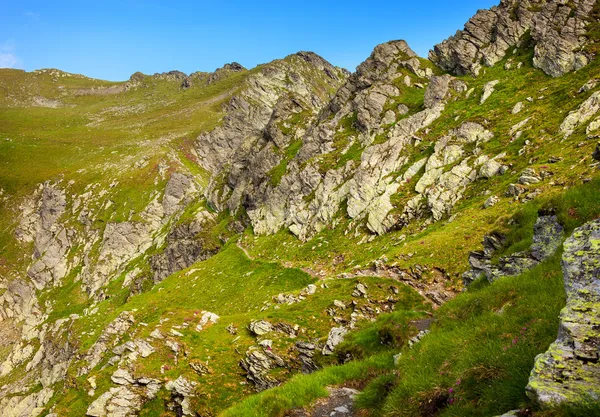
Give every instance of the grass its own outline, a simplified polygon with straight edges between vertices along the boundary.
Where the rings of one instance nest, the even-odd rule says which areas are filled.
[[[389,368],[394,362],[389,355],[374,356],[363,362],[351,362],[343,366],[331,367],[307,376],[301,375],[294,376],[287,384],[251,397],[218,415],[222,417],[284,417],[289,410],[306,405],[319,398],[326,397],[328,393],[325,387],[335,385],[354,380],[361,380],[368,374],[374,375]]]
[[[330,328],[335,325],[325,311],[332,305],[332,299],[338,299],[348,304],[357,279],[341,279],[327,280],[327,289],[319,288],[316,294],[301,303],[274,307],[272,297],[280,293],[296,294],[315,279],[297,269],[283,267],[276,263],[248,259],[232,239],[217,255],[169,277],[149,291],[129,298],[116,295],[98,305],[99,313],[83,317],[75,323],[75,332],[87,331],[88,335],[78,341],[81,353],[89,348],[104,327],[123,311],[134,311],[137,324],[123,341],[147,337],[157,327],[166,335],[172,326],[190,325],[179,330],[185,335],[176,339],[188,353],[177,361],[170,349],[160,341],[151,342],[158,351],[143,361],[136,362],[135,374],[162,379],[174,379],[181,375],[201,383],[194,403],[195,409],[216,413],[231,405],[237,400],[253,393],[251,386],[239,384],[242,377],[239,362],[243,353],[257,341],[246,328],[252,320],[266,319],[274,323],[282,322],[298,325],[302,329],[299,340],[325,340]],[[71,369],[69,379],[73,383],[68,395],[61,396],[54,408],[66,416],[78,416],[92,399],[87,396],[87,377],[75,377],[76,363]],[[419,295],[408,287],[401,286],[397,296],[397,315],[417,316],[419,311],[428,309]],[[274,340],[273,349],[293,364],[293,345],[297,340],[276,333],[267,336]],[[387,280],[375,277],[367,277],[361,281],[368,285],[371,300],[384,300],[388,291]],[[220,321],[200,332],[193,330],[199,313],[204,310],[213,312],[221,317]],[[108,384],[116,366],[91,371],[99,383]],[[212,373],[201,377],[195,374],[188,365],[192,361],[199,361],[208,365]],[[292,365],[289,370],[276,370],[271,374],[283,382],[297,373],[299,365]],[[357,326],[365,332],[363,338],[370,341],[366,348],[375,345],[372,326],[364,321]],[[233,323],[239,330],[237,335],[231,335],[225,329]],[[323,357],[318,359],[324,365],[336,359]],[[339,314],[349,321],[351,309]],[[359,305],[370,303],[359,299]],[[162,366],[166,370],[164,374],[160,371]]]
[[[294,377],[284,386],[250,398],[224,412],[221,416],[282,416],[292,408],[306,406],[316,399],[327,395],[325,387],[331,385],[344,385],[370,381],[356,401],[356,406],[374,416],[419,416],[430,401],[443,396],[437,415],[468,416],[487,416],[501,413],[528,404],[524,390],[535,355],[544,351],[555,337],[558,324],[558,313],[564,304],[564,293],[557,256],[550,261],[519,277],[505,278],[478,290],[460,295],[437,311],[431,332],[412,348],[406,346],[400,350],[402,354],[396,367],[390,357],[399,350],[391,349],[345,365],[328,368],[314,375]],[[373,341],[364,342],[359,335],[353,339],[358,346],[370,345]],[[387,321],[383,316],[379,322],[381,326]],[[394,323],[403,323],[394,316]]]
[[[436,320],[431,333],[411,350],[404,353],[397,366],[401,374],[381,405],[380,415],[398,416],[419,415],[433,402],[439,409],[436,415],[471,416],[489,416],[527,405],[525,389],[535,356],[544,351],[555,338],[558,325],[558,314],[564,303],[564,293],[558,258],[558,257],[517,278],[505,278],[487,287],[459,296],[436,312]]]
[[[283,157],[280,163],[273,168],[268,174],[271,180],[271,185],[275,187],[279,185],[283,176],[284,176],[287,171],[287,166],[289,162],[294,158],[299,151],[303,143],[301,139],[298,139],[289,144],[287,148],[284,150]]]
[[[240,236],[230,225],[245,218],[243,207],[233,215],[225,209],[198,238],[219,254],[175,274],[137,296],[122,286],[125,274],[137,266],[149,277],[148,258],[163,247],[159,244],[132,261],[106,288],[108,298],[97,303],[98,313],[84,315],[91,303],[77,279],[80,269],[73,270],[58,287],[39,294],[40,304],[53,303],[47,322],[77,314],[83,316],[73,323],[71,333],[78,357],[48,408],[64,416],[82,416],[91,401],[111,386],[110,376],[116,368],[105,361],[90,373],[99,381],[95,397],[88,397],[86,377],[76,377],[81,356],[121,311],[134,311],[136,324],[121,342],[147,337],[157,327],[165,334],[176,325],[184,336],[176,338],[185,353],[177,357],[163,342],[152,341],[157,352],[133,365],[135,374],[169,380],[182,375],[199,383],[193,405],[200,414],[232,416],[283,416],[291,408],[305,406],[327,394],[326,386],[348,384],[364,390],[355,403],[364,414],[397,416],[433,413],[450,416],[494,415],[519,407],[532,408],[523,392],[534,358],[556,337],[557,315],[564,301],[558,256],[520,277],[502,279],[491,285],[481,280],[434,312],[409,286],[399,285],[395,310],[372,321],[361,321],[332,357],[315,356],[322,370],[309,376],[300,375],[293,344],[300,339],[324,343],[330,328],[336,324],[327,312],[335,299],[349,304],[358,278],[342,278],[344,273],[372,270],[376,260],[410,273],[416,269],[424,270],[418,285],[426,287],[441,277],[448,292],[460,293],[460,276],[468,267],[468,253],[480,247],[483,236],[495,230],[507,236],[507,243],[497,256],[529,248],[533,225],[539,213],[555,213],[568,233],[587,220],[600,217],[600,179],[589,163],[595,142],[587,140],[582,127],[565,141],[557,131],[564,116],[592,93],[576,94],[580,86],[598,73],[598,61],[574,73],[553,80],[531,66],[532,51],[525,45],[477,78],[461,77],[475,91],[470,98],[451,97],[442,116],[425,131],[418,133],[422,143],[406,149],[407,163],[392,175],[398,178],[410,164],[432,153],[434,143],[467,120],[482,123],[495,137],[477,150],[491,157],[505,151],[509,172],[502,177],[474,181],[454,210],[455,218],[428,225],[418,221],[380,237],[370,237],[362,223],[347,218],[343,204],[334,223],[305,243],[284,230],[270,236],[255,236],[250,228]],[[233,74],[211,85],[197,84],[184,91],[178,84],[146,76],[142,87],[117,95],[95,96],[77,94],[78,90],[119,85],[75,76],[56,79],[49,73],[34,74],[0,69],[0,110],[0,188],[10,198],[0,205],[0,276],[26,269],[32,248],[15,244],[13,234],[21,201],[46,179],[58,180],[69,196],[83,194],[90,183],[95,187],[85,203],[96,219],[88,230],[79,222],[71,200],[63,220],[69,228],[101,237],[106,223],[120,221],[146,221],[140,213],[164,187],[170,173],[179,170],[192,174],[201,186],[207,185],[211,174],[200,168],[193,149],[196,136],[221,124],[223,103],[243,86],[247,77],[263,68]],[[256,396],[242,374],[239,361],[258,341],[246,328],[255,319],[296,324],[302,329],[296,340],[281,334],[272,334],[273,349],[290,363],[289,369],[277,369],[270,374],[284,384]],[[314,159],[322,173],[360,161],[365,146],[358,141],[357,114],[352,111],[335,126],[331,152]],[[527,167],[553,174],[537,186],[542,195],[524,206],[503,194]],[[424,90],[403,85],[404,69],[394,82],[401,94],[387,101],[384,111],[406,105],[411,115],[423,108]],[[279,152],[280,162],[269,171],[271,186],[278,186],[304,144],[299,138]],[[295,63],[323,102],[333,93],[321,73],[306,66],[298,56],[290,56],[285,61]],[[369,287],[369,298],[377,303],[390,297],[389,278],[360,277]],[[318,285],[317,293],[298,304],[274,306],[273,297],[280,293],[298,295],[310,282]],[[422,170],[391,197],[397,215],[412,196]],[[303,112],[292,115],[279,129],[288,136],[305,127],[314,115]],[[434,316],[431,333],[412,349],[406,343],[417,331],[415,321]],[[187,206],[173,224],[189,222],[199,210],[212,210],[201,196]],[[142,415],[159,416],[170,396],[163,389],[158,398],[145,405]],[[203,309],[220,315],[220,321],[198,333],[193,329]],[[37,95],[57,100],[64,106],[56,108],[30,107],[28,103]],[[482,105],[478,104],[484,83],[499,79],[495,93]],[[518,140],[509,135],[511,127],[527,117],[533,118]],[[534,412],[539,416],[585,415],[589,409]],[[190,360],[206,363],[212,372],[199,377],[189,366]],[[501,197],[496,207],[481,209],[490,192]],[[510,111],[517,101],[525,102],[525,110],[514,116]],[[89,253],[92,264],[98,255],[99,240]],[[350,320],[350,308],[336,313],[344,320]],[[234,323],[239,334],[231,336],[225,328]],[[562,156],[563,161],[549,165],[549,156]],[[387,140],[385,129],[375,139],[375,144]],[[502,69],[508,59],[515,61],[511,71]],[[74,259],[82,250],[78,245],[69,256]],[[360,299],[359,306],[370,306],[370,301]],[[401,352],[397,367],[392,355]]]
[[[307,406],[317,398],[327,396],[325,387],[329,385],[365,386],[354,405],[368,416],[406,416],[423,415],[456,416],[481,416],[498,415],[513,409],[530,409],[537,416],[578,416],[597,409],[597,405],[541,411],[526,397],[525,390],[535,356],[545,351],[557,334],[559,312],[566,303],[559,254],[520,276],[502,278],[491,284],[485,280],[474,283],[469,289],[435,311],[430,333],[411,349],[405,343],[414,332],[410,321],[425,316],[422,312],[404,312],[382,315],[375,323],[350,336],[338,349],[338,358],[350,356],[355,360],[349,364],[326,369],[315,375],[295,377],[283,387],[248,399],[223,413],[222,416],[282,416],[292,408]],[[503,230],[508,238],[502,254],[530,246],[533,226],[538,213],[554,212],[568,233],[585,222],[600,217],[600,209],[596,197],[600,187],[600,177],[591,182],[572,188],[563,193],[530,202],[520,209]],[[390,365],[391,355],[401,352],[397,365]],[[358,378],[349,370],[363,368],[364,376]],[[388,369],[372,365],[386,360]],[[393,340],[392,346],[386,346],[381,340]],[[303,394],[286,398],[290,391]],[[336,378],[332,375],[346,375],[348,371],[348,377]],[[390,326],[394,330],[389,338]]]

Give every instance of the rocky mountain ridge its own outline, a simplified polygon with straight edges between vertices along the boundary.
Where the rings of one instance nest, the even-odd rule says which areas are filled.
[[[583,47],[589,42],[586,27],[592,19],[591,13],[595,5],[595,0],[588,0],[568,2],[564,1],[540,1],[502,0],[500,5],[489,10],[481,10],[465,24],[465,29],[457,32],[454,36],[436,46],[429,56],[432,61],[444,69],[460,75],[469,74],[478,75],[483,65],[492,66],[501,60],[512,48],[517,47],[529,37],[534,45],[533,65],[553,77],[561,76],[568,72],[579,69],[588,64],[592,57]]]

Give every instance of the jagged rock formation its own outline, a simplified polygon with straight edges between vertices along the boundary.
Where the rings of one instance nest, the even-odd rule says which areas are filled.
[[[246,87],[240,95],[233,96],[225,110],[227,115],[221,126],[199,137],[196,146],[202,167],[216,174],[225,164],[231,164],[232,168],[237,168],[231,159],[237,151],[242,160],[252,158],[265,153],[259,160],[257,165],[268,165],[255,175],[263,175],[278,163],[268,160],[277,158],[275,147],[284,150],[288,143],[267,142],[262,136],[262,132],[270,122],[274,107],[277,105],[283,109],[286,105],[291,111],[285,112],[283,119],[290,117],[291,113],[310,112],[324,105],[329,91],[322,91],[317,96],[309,84],[311,76],[314,76],[314,71],[324,71],[328,76],[329,87],[336,88],[345,76],[343,71],[332,66],[320,57],[311,53],[300,53],[290,58],[297,65],[293,66],[285,61],[277,61],[265,67],[258,73],[247,80]],[[239,174],[234,170],[232,174]]]
[[[395,227],[401,228],[413,219],[425,216],[438,220],[449,213],[454,204],[460,200],[467,185],[478,178],[477,170],[484,164],[482,177],[488,178],[500,172],[490,168],[489,156],[481,155],[473,160],[464,154],[463,145],[484,143],[493,136],[482,125],[466,123],[436,145],[435,154],[408,166],[409,156],[419,143],[417,132],[424,129],[439,117],[447,100],[465,94],[466,84],[449,76],[434,77],[432,70],[422,63],[404,41],[394,41],[377,46],[373,53],[341,87],[329,105],[323,109],[315,123],[291,134],[276,128],[274,123],[292,114],[306,111],[297,103],[279,102],[274,109],[249,107],[242,113],[233,99],[230,105],[231,123],[226,122],[222,128],[199,138],[198,145],[204,167],[213,172],[209,197],[216,207],[227,207],[234,212],[244,207],[257,233],[273,233],[285,226],[303,240],[329,225],[345,200],[347,204],[347,215],[358,221],[365,221],[369,230],[380,235]],[[323,172],[319,161],[335,150],[338,133],[354,116],[357,135],[349,138],[346,149],[356,144],[364,147],[360,161],[349,161],[345,164]],[[392,110],[382,111],[400,95],[398,83],[411,85],[430,80],[425,95],[425,108],[401,118]],[[419,194],[409,201],[400,214],[390,214],[394,207],[389,199],[425,165],[426,172],[416,189]],[[277,184],[271,179],[272,171],[283,159],[272,150],[289,145],[301,137],[302,145],[290,161],[285,161],[287,170]],[[253,149],[255,157],[247,156],[247,150],[235,150],[249,146],[240,144],[240,138],[262,136]],[[256,111],[274,114],[267,126],[256,125]],[[379,134],[387,139],[382,143],[373,142]],[[229,157],[230,170],[222,169]],[[456,164],[450,172],[445,172],[447,167]]]
[[[279,367],[285,367],[286,365],[285,361],[279,356],[273,352],[270,348],[251,349],[246,353],[246,357],[239,364],[246,373],[246,378],[253,384],[258,392],[275,386],[279,384],[279,381],[268,375],[268,372],[273,369]]]
[[[198,235],[204,230],[210,227],[214,222],[214,215],[208,212],[199,212],[193,221],[176,226],[167,236],[166,241],[167,245],[165,249],[160,253],[151,257],[150,263],[154,274],[153,279],[155,283],[159,282],[173,273],[188,267],[197,261],[208,259],[218,251],[218,247],[212,247],[202,240]]]
[[[567,296],[567,305],[561,312],[558,338],[545,353],[537,357],[527,387],[528,395],[545,407],[561,403],[580,404],[590,401],[597,401],[600,397],[600,358],[599,354],[600,338],[600,318],[597,314],[600,310],[600,220],[596,220],[576,229],[570,237],[565,241],[562,266]]]
[[[481,10],[467,22],[464,29],[435,47],[429,54],[430,59],[443,69],[459,75],[469,74],[478,75],[483,65],[492,66],[501,60],[513,48],[522,44],[529,33],[534,46],[533,64],[547,74],[556,77],[581,68],[589,63],[591,56],[582,48],[588,41],[585,36],[590,14],[595,4],[595,0],[578,0],[570,2],[555,0],[502,0],[500,5],[487,10]]]
[[[483,242],[484,250],[472,252],[468,258],[472,269],[463,274],[463,282],[467,284],[484,275],[490,282],[502,276],[515,276],[527,271],[554,254],[562,242],[563,236],[563,228],[558,222],[556,216],[540,216],[534,225],[533,242],[528,251],[516,253],[500,258],[497,265],[491,262],[494,252],[502,248],[504,241],[504,237],[498,234],[487,235]]]
[[[17,238],[24,242],[34,242],[33,262],[27,273],[38,290],[42,289],[49,285],[59,285],[61,280],[68,271],[67,259],[66,255],[71,246],[70,239],[71,232],[66,229],[58,221],[65,211],[66,203],[64,191],[47,182],[39,188],[31,200],[26,201],[22,207],[23,211],[21,223],[16,233]]]

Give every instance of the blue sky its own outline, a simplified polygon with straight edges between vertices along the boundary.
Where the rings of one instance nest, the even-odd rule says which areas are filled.
[[[227,62],[236,61],[249,68],[303,50],[312,50],[334,64],[352,70],[370,54],[375,45],[393,39],[405,39],[418,54],[425,56],[431,47],[463,27],[465,22],[479,9],[492,7],[500,0],[472,0],[370,1],[344,0],[267,1],[183,0],[166,2],[121,0],[89,1],[20,1],[0,0],[0,67],[22,68],[29,71],[41,68],[56,68],[97,78],[112,80],[126,80],[135,70],[150,74],[175,69],[188,73],[196,71],[211,71]]]

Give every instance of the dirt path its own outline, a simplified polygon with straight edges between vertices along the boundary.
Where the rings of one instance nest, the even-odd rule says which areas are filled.
[[[270,259],[265,261],[281,264],[280,265],[285,268],[295,268],[299,269],[317,279],[324,279],[324,274],[315,271],[311,268],[305,268],[293,266],[286,262],[284,263],[274,260]],[[250,255],[248,251],[245,247],[241,245],[239,240],[235,243],[239,249],[243,251],[246,257],[251,260],[255,260],[256,258]]]
[[[292,410],[285,416],[290,417],[350,417],[355,416],[353,409],[354,397],[360,392],[354,389],[345,387],[328,387],[329,397],[318,400],[311,406],[306,408]]]

